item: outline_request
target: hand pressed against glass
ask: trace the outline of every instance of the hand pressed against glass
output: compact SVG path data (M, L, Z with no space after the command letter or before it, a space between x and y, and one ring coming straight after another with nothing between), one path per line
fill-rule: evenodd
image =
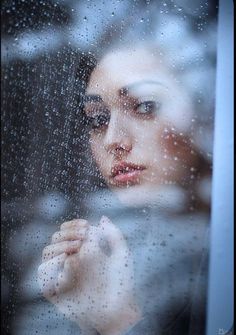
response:
M40 286L45 297L54 304L65 315L72 320L78 323L81 329L86 335L92 329L96 329L101 334L105 335L120 334L139 320L140 316L140 312L133 295L133 271L132 257L128 248L126 242L118 228L114 226L108 218L102 217L98 227L90 226L86 220L75 220L63 223L60 230L53 235L52 240L52 244L44 249L43 256L43 261L38 270ZM109 253L101 245L109 245Z

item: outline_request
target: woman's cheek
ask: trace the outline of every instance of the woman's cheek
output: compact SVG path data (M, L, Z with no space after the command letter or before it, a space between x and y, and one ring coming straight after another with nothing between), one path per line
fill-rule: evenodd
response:
M95 160L99 165L101 165L101 161L102 162L104 158L104 154L102 149L98 146L97 145L93 145L92 148L92 153Z
M102 141L98 141L97 139L91 138L90 144L93 157L99 169L103 176L107 173L106 172L107 168L105 164L108 160L107 153L103 144Z

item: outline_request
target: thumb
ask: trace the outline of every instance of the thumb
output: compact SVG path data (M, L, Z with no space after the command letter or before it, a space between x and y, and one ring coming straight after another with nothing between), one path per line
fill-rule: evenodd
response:
M124 237L122 233L111 221L108 217L104 216L102 216L100 220L99 227L102 229L104 237L106 237L107 240L111 247L114 251L119 248L124 248L126 247L126 243Z
M67 256L66 261L65 259L64 267L63 271L60 272L58 276L58 287L57 285L56 290L57 292L57 288L61 288L59 293L63 293L72 289L76 287L78 279L78 266L79 268L78 255L76 254L72 254L74 255Z

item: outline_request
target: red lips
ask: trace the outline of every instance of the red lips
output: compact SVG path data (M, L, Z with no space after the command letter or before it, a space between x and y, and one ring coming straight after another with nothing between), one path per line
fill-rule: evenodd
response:
M132 163L122 162L121 163L114 165L111 171L111 176L117 185L118 184L134 184L139 183L140 179L140 174L141 176L142 171L146 169L146 167L142 165L137 165Z

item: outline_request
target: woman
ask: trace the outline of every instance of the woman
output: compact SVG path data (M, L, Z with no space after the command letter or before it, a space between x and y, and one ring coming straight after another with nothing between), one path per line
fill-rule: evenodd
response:
M69 318L77 322L82 332L89 334L119 335L124 334L204 334L204 298L206 279L206 272L201 273L207 227L207 217L186 214L195 209L204 210L203 202L196 197L195 189L198 179L209 172L207 165L192 143L190 131L194 108L191 98L186 89L164 62L158 51L147 45L133 46L112 50L106 54L92 71L83 100L87 124L90 130L90 143L93 156L100 171L108 186L125 207L133 209L128 221L119 217L116 222L106 216L97 217L97 226L84 219L76 219L62 224L59 231L53 234L51 244L43 250L43 261L39 269L39 281L44 296L54 304ZM198 282L196 278L203 278L203 282ZM197 289L197 298L193 295ZM141 207L142 211L136 209Z

